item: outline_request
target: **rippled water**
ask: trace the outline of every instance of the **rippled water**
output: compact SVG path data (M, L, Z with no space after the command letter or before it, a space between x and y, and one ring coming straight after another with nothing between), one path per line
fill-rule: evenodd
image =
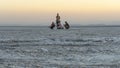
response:
M57 30L57 29L52 30L47 27L39 27L31 26L29 27L26 26L22 27L0 27L0 65L2 65L2 67L8 67L15 66L19 66L16 68L23 67L28 67L34 68L32 67L38 66L34 64L30 66L29 67L29 62L31 64L35 62L37 64L46 68L46 64L48 68L49 67L64 66L65 65L71 66L74 68L75 65L78 65L78 68L79 68L79 65L86 65L87 68L89 65L93 65L96 68L96 66L100 66L100 64L104 64L109 66L112 65L114 66L119 65L120 61L119 56L120 58L120 27L82 27L84 26L78 27L71 27L71 28L67 30L65 29L61 30ZM20 64L22 62L25 64ZM103 67L105 66L103 65L102 65Z
M75 28L75 27L68 30L59 30L53 29L55 30L50 30L49 28L45 27L0 27L0 43L27 43L27 42L32 44L32 42L35 42L43 44L44 41L44 44L53 44L57 43L61 44L69 42L70 43L79 42L77 43L82 42L101 42L101 43L112 41L112 42L116 42L120 41L120 27L80 27Z

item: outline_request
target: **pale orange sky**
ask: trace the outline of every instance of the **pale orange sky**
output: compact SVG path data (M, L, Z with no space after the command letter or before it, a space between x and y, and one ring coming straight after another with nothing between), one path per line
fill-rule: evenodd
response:
M65 19L66 20L72 24L105 24L120 24L119 21L120 23L120 0L0 0L0 25L33 25L46 25L50 23L55 20L56 13L59 12L61 16L61 20L64 24Z

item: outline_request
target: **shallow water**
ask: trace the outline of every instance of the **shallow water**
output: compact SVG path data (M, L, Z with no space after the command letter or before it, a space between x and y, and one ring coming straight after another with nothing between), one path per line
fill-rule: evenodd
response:
M60 68L68 67L74 68L75 66L78 68L82 67L89 68L89 67L94 68L98 67L103 68L107 68L105 67L111 68L109 67L119 68L120 60L120 27L76 27L71 27L70 29L66 30L67 29L62 30L58 30L56 29L52 30L47 27L37 27L33 26L29 27L26 26L22 27L0 27L0 66L3 68L11 67L12 68L26 68L24 67L33 68L51 68L55 67Z

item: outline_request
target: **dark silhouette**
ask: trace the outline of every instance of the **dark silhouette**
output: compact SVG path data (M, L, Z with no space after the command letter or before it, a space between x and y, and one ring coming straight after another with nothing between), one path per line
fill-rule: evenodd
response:
M66 20L64 25L61 24L60 16L58 12L57 14L56 18L56 26L55 24L53 21L52 24L50 26L51 29L54 29L55 25L57 28L58 29L64 29L65 26L65 29L69 29L70 27L70 26L67 22Z
M64 26L67 30L68 28L69 30L70 26L67 22L66 20Z
M50 27L52 30L55 26L55 23L53 21L52 24L51 23Z
M61 23L58 23L58 25L57 29L64 29Z
M57 29L63 29L62 25L61 24L59 13L57 13L56 19L56 23Z

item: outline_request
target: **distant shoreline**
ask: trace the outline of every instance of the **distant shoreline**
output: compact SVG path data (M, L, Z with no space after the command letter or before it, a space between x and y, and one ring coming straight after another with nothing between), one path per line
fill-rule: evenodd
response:
M71 25L71 27L120 27L120 25ZM48 27L50 26L42 25L38 25L40 26L34 25L28 25L22 26L24 25L19 26L17 25L13 26L15 25L11 26L12 25L8 26L0 26L1 27Z
M102 25L104 26L98 25L76 25L78 26L74 25L70 25L73 27L120 27L120 25ZM47 26L0 26L1 27L49 27Z
M81 25L79 26L72 26L75 27L120 27L120 25Z

